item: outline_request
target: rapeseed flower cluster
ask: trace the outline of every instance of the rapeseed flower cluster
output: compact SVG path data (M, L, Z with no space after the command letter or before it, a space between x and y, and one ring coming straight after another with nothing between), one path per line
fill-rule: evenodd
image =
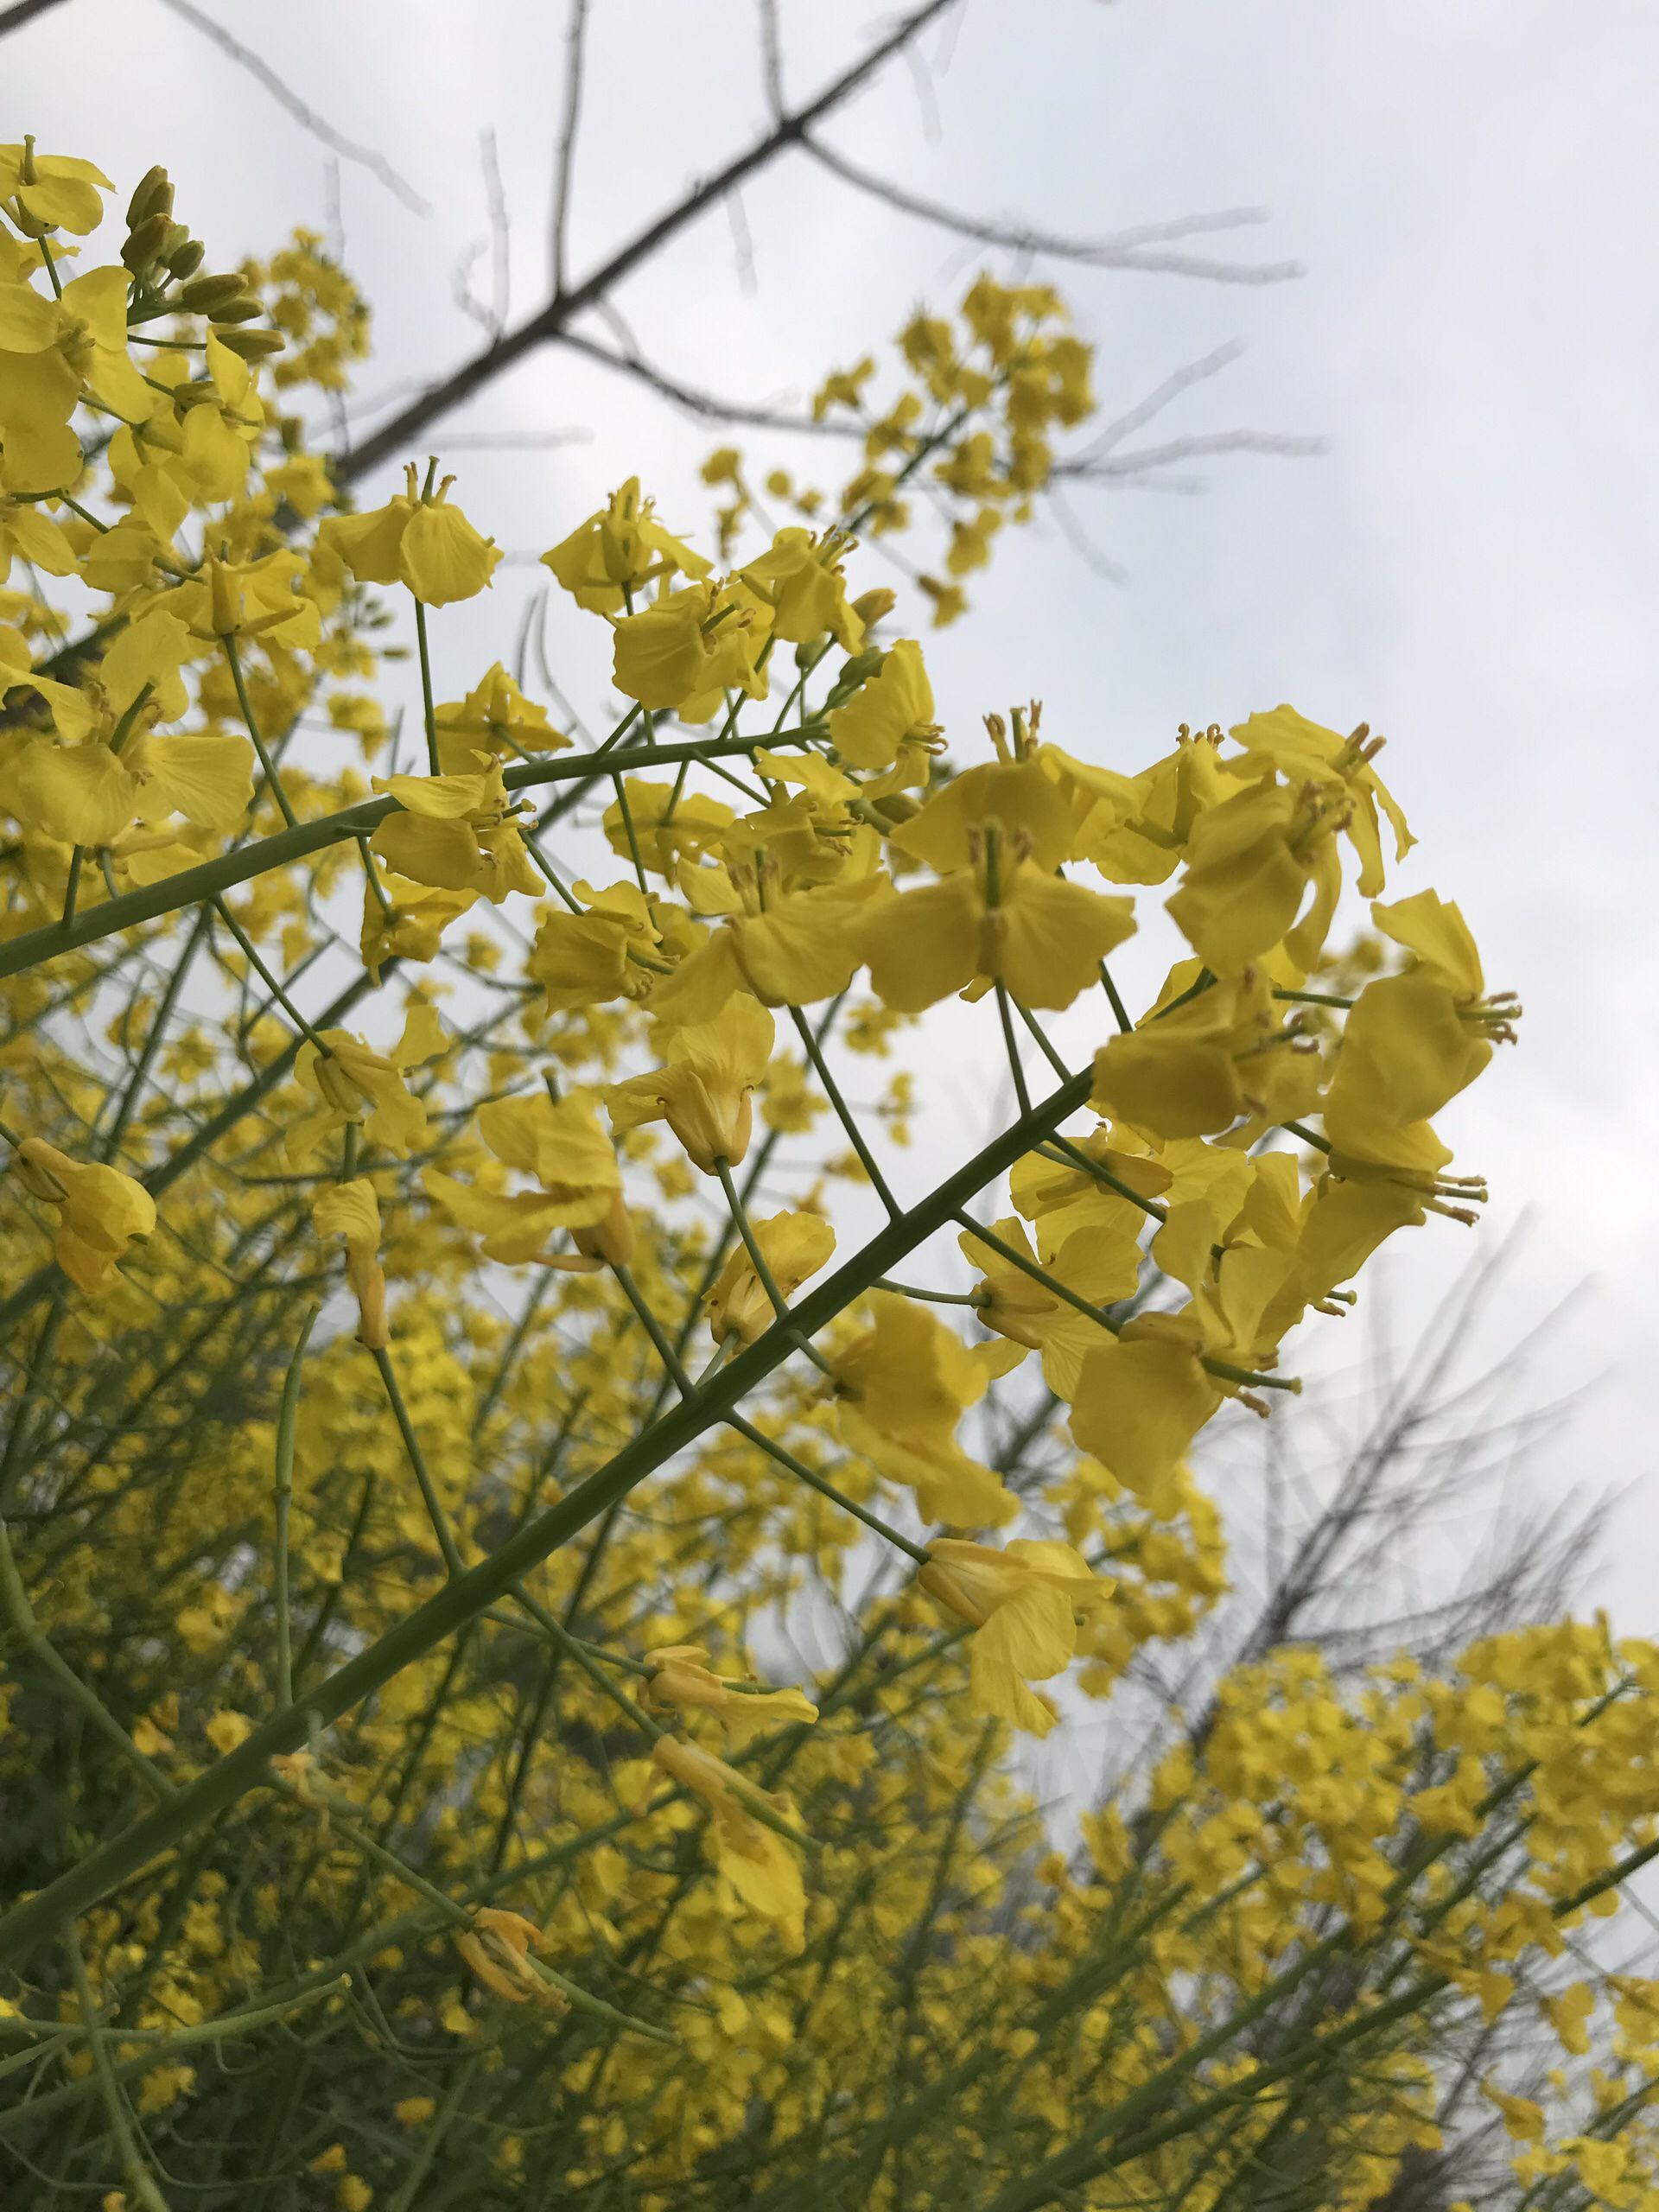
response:
M1274 2172L1294 2203L1364 2207L1440 2140L1447 2049L1523 2015L1588 2073L1485 2082L1525 2189L1659 2206L1659 1985L1599 1969L1580 1936L1659 1844L1654 1649L1579 1623L1515 1629L1431 1669L1408 1659L1357 1681L1298 1648L1239 1669L1134 1796L1090 1810L1077 1854L1057 1853L1008 1751L1110 1695L1140 1654L1191 1637L1227 1585L1219 1514L1191 1466L1208 1424L1284 1404L1300 1331L1330 1326L1395 1231L1452 1236L1484 1196L1435 1125L1516 1030L1453 900L1387 886L1413 841L1372 738L1279 706L1109 766L1053 742L1035 705L965 727L883 588L858 590L859 537L899 529L919 470L958 502L946 573L969 574L1043 488L1058 438L1090 412L1090 358L1050 291L976 280L954 326L919 315L899 341L911 387L866 433L865 468L836 505L784 487L799 515L740 562L743 478L707 554L631 479L542 556L625 709L602 741L556 729L521 665L455 666L444 610L501 588L499 547L435 461L355 511L286 404L340 385L367 344L363 304L315 238L218 277L153 170L103 242L103 173L25 142L0 149L0 543L30 587L0 590L0 789L8 903L0 951L9 1423L0 1463L5 1900L0 1950L0 2157L106 2202L634 2206L1245 2205ZM970 1160L906 1147L915 1071L866 1105L867 1071L945 1001L963 1001L1014 1107ZM370 779L394 723L376 688L390 624L415 632L421 738ZM865 364L825 384L817 411L863 408ZM840 1638L822 1665L794 1655L825 1618Z

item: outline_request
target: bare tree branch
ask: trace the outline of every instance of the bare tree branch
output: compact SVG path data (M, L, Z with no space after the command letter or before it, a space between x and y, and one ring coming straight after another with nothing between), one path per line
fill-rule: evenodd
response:
M490 231L489 239L473 241L459 257L451 289L455 303L496 340L505 328L510 305L510 225L493 128L480 133L480 157ZM472 296L471 270L486 251L491 255L491 299L487 307Z
M1329 451L1329 441L1318 437L1304 437L1241 429L1215 434L1200 434L1123 454L1075 458L1057 462L1051 472L1054 479L1079 482L1131 480L1184 460L1245 452L1268 454L1284 457L1319 457Z
M553 342L613 371L633 378L699 419L840 439L862 440L866 433L863 425L853 420L817 422L810 415L729 399L684 384L647 362L634 348L618 353L575 332L562 332Z
M21 28L53 7L60 3L60 0L16 0L16 4L0 10L0 35Z
M1103 427L1084 453L1076 458L1084 461L1109 452L1126 438L1154 419L1186 390L1213 377L1243 356L1245 348L1243 340L1233 340L1177 370L1128 412Z
M786 148L801 143L810 127L841 105L954 0L925 0L805 106L784 117L759 143L694 188L617 251L587 279L569 291L558 289L537 315L439 383L355 450L336 461L336 477L351 483L409 445L419 434L537 347L563 334L576 317L601 301L608 290L747 177L762 168Z
M959 235L1012 251L1064 259L1098 268L1180 275L1217 282L1258 285L1291 280L1306 273L1304 264L1295 262L1234 264L1203 257L1151 251L1153 247L1179 238L1210 233L1267 219L1266 210L1231 210L1138 227L1095 240L1072 238L1028 226L972 218L880 179L814 137L804 140L806 150L821 164L846 182L905 213L948 229Z
M567 38L563 113L556 158L551 232L550 284L556 299L565 289L569 217L575 152L581 114L588 0L572 0Z
M491 235L492 266L492 311L497 334L505 329L511 312L511 241L510 221L499 161L495 131L493 127L480 134L480 154Z
M284 83L270 65L188 0L161 0L161 3L203 34L240 66L251 73L300 124L341 157L365 167L413 213L429 217L434 208L379 154L349 139L334 129Z
M775 121L781 120L786 111L783 83L781 46L776 0L759 0L763 82L769 111Z
M753 243L741 192L735 188L726 194L725 204L732 234L735 265L741 290L747 296L753 296L759 288Z

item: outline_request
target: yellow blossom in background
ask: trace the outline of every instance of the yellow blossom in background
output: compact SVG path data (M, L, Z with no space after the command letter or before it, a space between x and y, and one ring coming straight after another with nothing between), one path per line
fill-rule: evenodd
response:
M0 1476L0 2038L18 2092L0 2118L0 2164L15 2190L372 2204L961 2203L1127 2202L1362 2212L1432 2171L1444 2196L1481 2082L1516 2183L1639 2207L1659 2189L1650 2088L1659 1997L1585 1938L1652 1847L1659 1654L1598 1621L1527 1624L1480 1586L1493 1630L1464 1649L1433 1608L1395 1630L1345 1601L1344 1559L1387 1591L1393 1492L1344 1487L1262 1613L1229 1592L1234 1435L1263 1416L1276 1465L1294 1464L1296 1370L1366 1290L1368 1262L1400 1230L1446 1241L1484 1195L1439 1125L1519 1021L1449 897L1385 894L1411 837L1363 723L1345 736L1286 707L1129 743L1114 723L1048 741L1037 703L995 713L900 632L967 618L976 581L1078 458L1094 355L1052 288L981 275L817 391L813 415L854 448L836 481L725 444L701 470L720 505L677 534L629 477L586 519L547 508L524 607L484 636L500 550L432 469L368 512L348 508L366 451L334 435L370 315L318 232L226 269L158 165L105 213L99 172L23 141L0 149L0 851L5 1446ZM1049 1779L1095 1746L1086 1812L1057 1825ZM1065 1723L1062 1765L1029 1770L1014 1738ZM976 1110L940 1115L946 1039ZM1197 1640L1213 1622L1249 1656L1217 1671Z

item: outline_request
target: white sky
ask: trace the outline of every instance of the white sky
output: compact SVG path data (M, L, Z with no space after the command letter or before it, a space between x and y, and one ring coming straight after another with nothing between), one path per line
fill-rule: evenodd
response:
M1363 718L1391 739L1383 765L1423 842L1395 886L1458 897L1483 946L1490 983L1524 993L1524 1042L1442 1122L1465 1168L1490 1173L1495 1232L1530 1210L1532 1230L1493 1326L1499 1344L1588 1279L1589 1294L1539 1346L1538 1391L1608 1376L1542 1471L1548 1483L1635 1485L1597 1589L1626 1630L1654 1627L1650 1554L1659 1527L1644 1393L1659 1319L1649 1252L1658 1227L1648 849L1655 797L1652 611L1659 602L1659 414L1655 414L1658 16L1637 0L970 0L925 46L926 85L899 66L827 134L846 152L924 194L1087 234L1211 208L1265 205L1273 222L1217 243L1240 258L1305 261L1302 282L1258 289L1063 270L1109 416L1227 339L1248 341L1243 359L1179 402L1153 436L1241 427L1328 437L1320 460L1233 459L1206 467L1207 497L1078 494L1077 511L1127 581L1103 582L1050 525L1002 544L972 620L929 646L943 713L961 742L984 709L1039 693L1058 742L1126 769L1157 756L1179 721L1231 722L1282 699L1344 728ZM380 150L437 208L424 220L348 163L341 196L347 261L378 308L379 354L363 391L452 365L478 338L448 296L457 256L485 231L478 133L495 130L512 223L515 311L540 297L563 13L520 0L229 2L206 11L257 50L338 130ZM124 188L160 158L218 264L323 219L325 155L250 78L156 0L71 0L0 47L0 135L96 159ZM829 367L881 346L918 299L948 302L979 264L951 238L847 193L797 157L745 202L759 285L744 291L727 219L715 215L623 299L646 352L689 378L751 399L798 399ZM572 248L577 271L755 130L762 114L753 11L740 0L598 0ZM588 442L553 451L457 454L467 509L505 546L539 550L637 468L675 523L700 525L708 510L694 474L711 435L565 355L535 358L453 428L587 430ZM879 26L861 8L785 0L788 86L799 97ZM1470 1252L1465 1232L1434 1223L1393 1270L1392 1304L1408 1319ZM440 639L440 692L459 690L510 638L512 606L491 603L486 626ZM969 1135L985 1103L959 1057L939 1091L944 1138ZM494 599L518 600L526 579L504 571ZM596 696L603 655L572 686Z

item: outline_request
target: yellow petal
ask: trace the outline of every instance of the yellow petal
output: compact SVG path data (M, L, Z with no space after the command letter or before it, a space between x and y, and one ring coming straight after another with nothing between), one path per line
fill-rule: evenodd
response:
M254 754L250 741L237 734L201 731L170 735L149 735L143 741L138 764L149 785L141 794L141 807L148 812L152 791L162 801L162 811L177 810L196 827L227 831L238 824L252 802Z

